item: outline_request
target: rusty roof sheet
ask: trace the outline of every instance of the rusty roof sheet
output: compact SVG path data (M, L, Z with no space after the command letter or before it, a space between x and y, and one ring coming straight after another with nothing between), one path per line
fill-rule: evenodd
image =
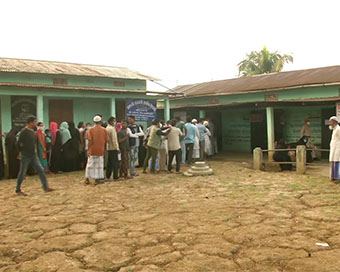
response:
M340 66L331 66L329 67L324 67L304 70L300 70L267 74L223 80L207 82L195 84L177 86L173 91L183 93L188 96L223 95L256 92L261 92L304 87L313 86L317 86L333 84L340 84Z
M13 72L34 73L45 74L68 75L86 76L95 77L124 78L130 79L153 80L159 80L159 79L149 76L140 73L126 68L115 67L107 66L102 66L82 64L67 63L61 62L48 61L28 60L22 59L0 58L0 71L5 72Z

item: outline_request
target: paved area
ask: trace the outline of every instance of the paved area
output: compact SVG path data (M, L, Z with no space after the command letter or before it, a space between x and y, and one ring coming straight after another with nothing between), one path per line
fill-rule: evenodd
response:
M219 160L208 163L217 174L207 177L185 177L174 174L154 175L143 175L133 180L96 186L83 186L83 173L62 174L49 178L50 184L57 191L47 194L43 192L36 177L28 177L24 182L23 189L29 197L17 197L14 193L15 180L0 181L0 272L25 271L43 272L56 271L60 272L89 271L258 271L340 271L340 186L332 183L325 177L314 175L298 176L294 173L257 172L249 169L245 163ZM329 247L317 246L318 242L329 243Z

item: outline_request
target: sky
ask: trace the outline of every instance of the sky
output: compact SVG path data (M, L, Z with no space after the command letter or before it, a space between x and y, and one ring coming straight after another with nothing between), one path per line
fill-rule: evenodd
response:
M237 64L245 58L246 54L254 50L261 50L265 45L270 50L293 55L294 63L285 66L284 71L335 65L340 65L340 23L339 16L340 0L324 0L320 1L310 0L211 0L207 1L195 0L98 0L94 1L80 0L29 0L0 1L0 57L46 60L90 64L126 67L161 79L160 83L170 88L180 85L238 77ZM147 89L161 91L167 89L150 82Z

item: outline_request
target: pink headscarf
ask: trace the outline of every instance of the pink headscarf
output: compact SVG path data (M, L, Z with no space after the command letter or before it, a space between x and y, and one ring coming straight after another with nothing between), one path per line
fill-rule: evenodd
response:
M117 122L116 125L116 131L119 132L121 128L122 124L121 126L121 122Z
M54 145L56 139L56 135L58 130L58 124L55 122L50 122L50 130L52 134L52 144Z

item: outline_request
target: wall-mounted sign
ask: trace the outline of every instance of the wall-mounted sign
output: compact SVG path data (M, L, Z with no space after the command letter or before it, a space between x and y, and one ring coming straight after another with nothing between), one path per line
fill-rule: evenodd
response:
M266 94L265 97L265 101L278 101L278 94Z
M213 97L208 99L209 104L219 104L219 99L217 97Z
M12 127L24 128L23 127L27 125L26 124L27 117L32 115L36 117L36 97L30 96L12 96L11 99L11 109L12 123Z
M135 116L137 122L138 121L151 121L155 119L156 119L156 108L157 110L156 104L156 100L149 100L137 99L139 100L133 99L128 99L127 102L126 107L127 111L127 116L131 115Z

